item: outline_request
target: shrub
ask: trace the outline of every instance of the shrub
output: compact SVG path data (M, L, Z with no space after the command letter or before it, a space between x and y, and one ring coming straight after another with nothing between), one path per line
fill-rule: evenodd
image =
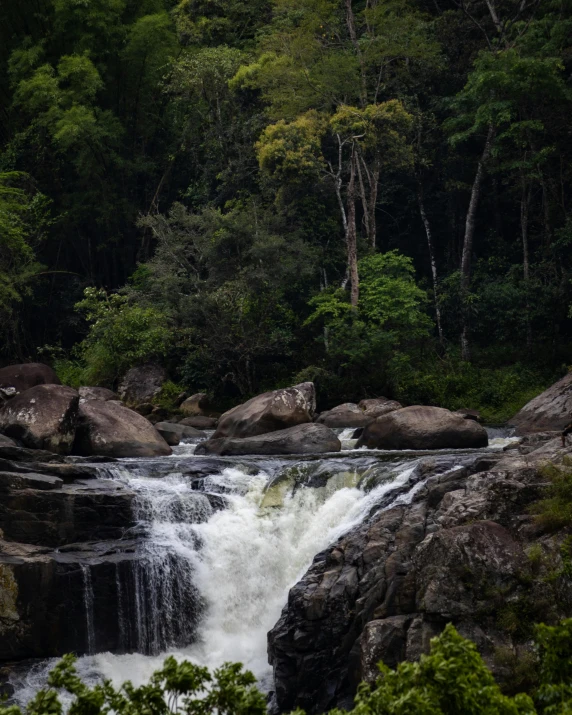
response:
M565 457L561 466L549 463L540 468L541 473L549 482L546 497L533 505L532 510L536 515L537 522L550 532L572 525L572 459Z

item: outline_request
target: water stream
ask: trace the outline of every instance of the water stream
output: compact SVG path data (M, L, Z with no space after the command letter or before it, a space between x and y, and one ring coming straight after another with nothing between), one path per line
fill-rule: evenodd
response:
M118 685L127 680L143 684L169 653L214 668L228 661L241 662L255 674L263 690L272 690L271 673L266 654L266 636L279 618L290 588L302 576L316 554L370 515L372 509L409 501L427 476L418 466L424 455L351 451L350 434L343 434L345 452L317 459L207 458L194 457L194 445L181 445L172 457L153 460L125 460L102 468L102 476L121 482L135 492L134 508L139 544L138 558L133 562L130 580L126 584L118 569L116 581L118 602L117 625L121 639L133 652L121 654L98 653L93 620L93 589L98 587L87 566L82 566L88 640L84 656L79 659L78 671L89 683L103 676ZM41 663L14 679L17 703L26 703L44 682L55 661ZM475 457L475 449L454 454L434 453L429 459L449 470ZM492 448L501 448L507 441L498 438Z

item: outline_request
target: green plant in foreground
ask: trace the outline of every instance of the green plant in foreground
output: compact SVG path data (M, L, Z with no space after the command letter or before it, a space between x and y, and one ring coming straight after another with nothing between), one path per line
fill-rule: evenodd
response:
M472 642L463 638L450 623L440 636L432 640L430 652L415 663L403 662L394 670L380 663L380 676L373 688L363 683L359 688L351 715L556 715L572 713L572 619L568 619L555 626L537 625L536 636L539 659L539 687L530 695L521 693L511 697L503 694ZM153 674L148 684L136 688L129 681L116 690L108 680L90 689L77 675L74 656L67 654L49 675L50 689L40 691L25 709L26 715L61 715L63 710L57 689L68 691L74 698L69 710L69 715L95 715L111 713L118 715L168 715L172 714L207 715L263 715L266 711L265 697L256 689L254 676L239 664L226 664L211 675L207 669L188 662L177 663L173 657L167 658L162 669ZM16 705L0 708L0 715L22 715L22 710ZM341 715L342 711L334 710L329 715ZM304 715L299 709L294 715Z
M565 457L561 465L556 465L549 462L540 469L541 475L549 481L546 497L535 504L531 510L536 514L537 521L547 530L554 531L564 527L572 525L572 459Z

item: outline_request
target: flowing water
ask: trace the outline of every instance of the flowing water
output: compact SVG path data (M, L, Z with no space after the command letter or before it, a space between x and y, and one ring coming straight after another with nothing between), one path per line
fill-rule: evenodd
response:
M423 459L441 471L455 468L474 459L475 449L451 454L436 452L429 457L413 453L388 453L353 450L349 433L341 435L344 452L318 459L204 458L194 457L194 445L181 445L173 457L145 461L125 460L102 468L102 476L124 483L135 493L134 508L140 550L127 584L118 570L116 582L118 602L117 624L121 642L131 645L127 654L98 653L94 627L93 600L94 580L87 565L82 566L87 642L84 656L79 659L78 671L90 683L104 676L118 685L128 679L143 684L169 653L214 668L228 661L241 662L254 672L263 690L272 690L271 670L266 659L266 633L274 626L287 599L288 590L302 576L316 554L366 518L375 509L409 501L428 475L427 470L417 468ZM44 683L53 660L35 666L13 680L16 689L15 702L25 703ZM497 438L491 449L503 447L511 438Z

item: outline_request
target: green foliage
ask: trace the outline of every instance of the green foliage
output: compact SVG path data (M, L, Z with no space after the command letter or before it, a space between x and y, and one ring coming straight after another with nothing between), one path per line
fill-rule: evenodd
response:
M77 304L77 309L83 313L90 327L87 337L78 344L75 351L83 366L81 376L83 384L113 386L120 377L131 367L139 363L163 357L168 353L171 335L165 315L156 309L130 304L126 296L115 294L109 295L103 290L87 288L84 294L84 299ZM75 374L72 378L77 381Z
M549 483L546 497L535 504L533 508L537 520L546 530L553 531L572 525L572 461L566 456L560 466L549 462L541 468L541 474Z

